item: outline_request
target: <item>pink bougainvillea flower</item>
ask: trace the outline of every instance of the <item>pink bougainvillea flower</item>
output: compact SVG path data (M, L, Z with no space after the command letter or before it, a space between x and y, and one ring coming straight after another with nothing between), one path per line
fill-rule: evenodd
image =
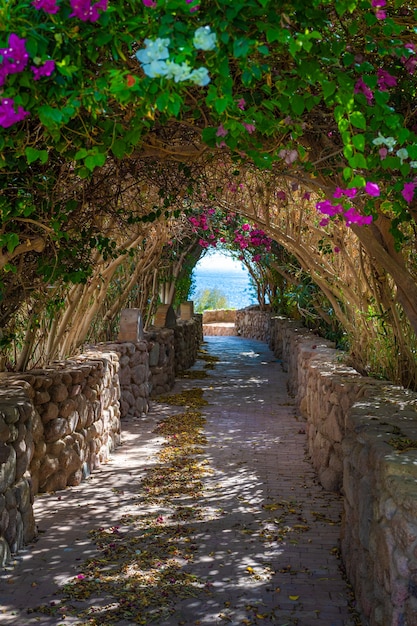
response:
M397 80L395 76L393 76L387 71L381 68L377 70L378 82L378 86L380 91L387 91L389 87L395 87L397 84Z
M368 181L365 186L365 192L374 197L376 197L380 196L380 190L378 184Z
M295 150L289 150L283 149L277 154L280 158L284 159L285 163L289 165L296 161L298 157L298 151L294 149Z
M386 11L378 9L375 13L376 18L379 20L385 20L387 16Z
M153 0L142 0L144 6L148 8L155 8L157 5L157 3Z
M242 230L245 231L250 231L251 227L250 224L246 223L242 225Z
M374 7L381 7L386 6L386 0L371 0L371 5Z
M255 132L256 128L254 124L244 123L243 124L243 125L249 134L253 134L251 133Z
M327 226L329 223L329 219L327 218L323 218L319 223L320 226L323 227Z
M357 212L357 211L354 207L350 207L344 214L344 217L346 221L347 226L351 226L352 224L356 224L362 226L372 223L372 216L363 216Z
M414 197L415 188L417 187L417 184L413 182L407 182L409 183L405 183L402 191L402 195L409 205L412 201Z
M34 80L38 80L44 77L48 77L54 72L55 68L55 61L51 60L47 60L43 65L38 67L34 66L30 66L34 76Z
M360 78L356 83L354 87L354 93L357 94L361 94L365 95L366 101L367 99L368 104L372 104L373 100L373 93L371 89L366 85L362 78Z
M334 198L340 198L344 196L348 198L353 198L355 197L357 193L357 189L355 188L343 189L339 187L337 187L333 195Z
M337 246L335 246L333 250L335 254L336 252L336 254L340 253L340 248Z
M76 17L85 22L89 21L91 22L95 22L99 19L100 15L99 11L106 11L108 6L108 0L100 0L92 5L90 0L70 0L70 5L72 9L72 13L68 17Z
M46 13L50 14L54 14L58 12L60 7L56 4L56 0L33 0L32 4L36 10L42 10Z
M18 106L17 111L15 109L14 100L9 98L10 99L4 99L0 101L0 127L7 128L23 120L26 116L30 114L29 112L24 110L22 106Z
M246 102L243 97L237 101L237 107L242 110L245 110Z
M228 130L226 130L222 124L220 124L216 132L216 136L220 137L224 137L227 136L228 132Z
M338 204L334 205L330 200L327 199L323 201L316 204L316 208L318 211L331 217L337 214L342 213L344 209L342 205Z
M8 47L0 49L0 56L3 57L0 66L0 86L4 84L7 75L18 73L24 70L29 60L29 56L26 50L26 39L19 38L15 33L10 33L8 41Z

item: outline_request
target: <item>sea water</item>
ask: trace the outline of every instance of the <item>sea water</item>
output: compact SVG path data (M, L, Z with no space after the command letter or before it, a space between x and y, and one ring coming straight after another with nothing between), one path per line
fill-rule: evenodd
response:
M200 294L205 290L218 290L221 294L227 298L227 308L240 309L257 303L256 291L251 284L249 273L245 270L227 268L223 270L219 268L214 269L201 267L196 266L193 272L193 287L190 295L190 299L197 300Z

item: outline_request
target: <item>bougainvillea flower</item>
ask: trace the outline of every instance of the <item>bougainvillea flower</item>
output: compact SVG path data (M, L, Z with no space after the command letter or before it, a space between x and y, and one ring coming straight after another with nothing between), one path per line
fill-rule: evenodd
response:
M46 13L51 14L55 14L59 11L59 7L56 3L56 0L33 0L32 4L36 10L42 10Z
M38 80L43 77L48 77L52 74L55 69L55 60L47 60L43 65L38 67L34 66L30 66L34 76L34 80Z
M380 190L378 184L371 182L368 181L365 186L365 192L374 197L378 197L380 194Z
M70 5L72 9L72 13L68 17L76 17L85 22L89 21L91 22L95 22L99 19L100 15L99 10L106 11L108 6L108 0L100 0L91 6L91 0L70 0Z
M22 106L18 106L17 111L15 110L14 101L13 99L4 99L0 101L0 124L3 128L7 128L13 125L18 122L22 121L30 113L24 110Z
M373 100L373 93L371 89L366 85L362 78L360 78L356 83L354 87L354 94L358 94L362 93L365 97L368 103L368 104L372 104Z
M415 188L417 187L417 184L413 182L409 182L404 184L404 187L401 193L404 198L409 205L412 201L414 197Z

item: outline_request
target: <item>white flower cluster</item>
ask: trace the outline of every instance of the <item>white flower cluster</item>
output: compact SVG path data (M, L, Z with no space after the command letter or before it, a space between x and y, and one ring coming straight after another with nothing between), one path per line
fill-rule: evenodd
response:
M384 137L381 133L378 133L378 137L373 140L372 144L379 146L386 146L388 152L392 152L397 142L392 136L388 137ZM401 148L396 151L396 155L400 160L401 165L409 158L409 154L407 148ZM410 161L409 164L411 168L416 169L417 167L417 161Z
M144 72L148 77L155 78L164 77L168 79L173 79L176 83L188 80L199 86L205 86L210 82L210 78L207 68L203 67L196 69L192 69L187 62L179 64L169 60L169 52L168 47L170 43L170 38L158 38L154 40L145 39L145 48L136 53L136 57L141 64ZM197 28L194 34L193 44L196 49L206 50L213 50L216 45L216 34L212 33L209 26Z
M389 152L393 152L392 151L396 143L396 140L392 137L384 137L379 131L378 136L378 137L374 139L372 143L375 145L383 145L387 147Z

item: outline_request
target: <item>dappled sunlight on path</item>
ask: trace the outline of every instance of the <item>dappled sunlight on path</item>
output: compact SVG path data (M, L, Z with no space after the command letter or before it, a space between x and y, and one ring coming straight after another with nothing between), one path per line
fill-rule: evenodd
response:
M148 624L163 626L233 624L242 625L354 626L361 623L349 607L353 600L340 570L338 545L341 499L323 491L305 454L306 439L304 425L286 391L286 375L264 343L233 337L210 337L193 371L179 380L173 392L154 404L148 418L124 422L124 445L114 454L112 461L78 487L37 498L36 514L41 532L39 539L7 569L0 586L2 601L1 624L31 625L74 624L94 626Z

